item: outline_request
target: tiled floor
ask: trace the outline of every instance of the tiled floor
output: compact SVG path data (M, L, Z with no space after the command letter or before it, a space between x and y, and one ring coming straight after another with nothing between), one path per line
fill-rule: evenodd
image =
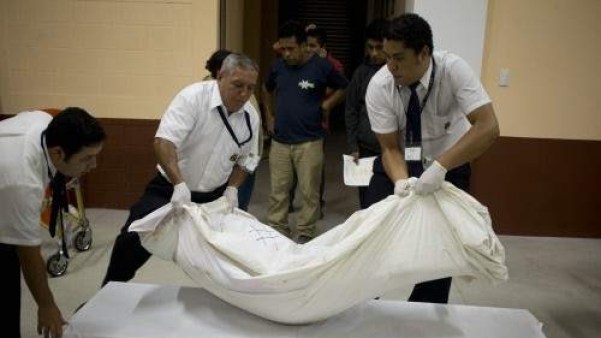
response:
M479 281L468 283L459 279L454 280L450 303L527 309L542 322L545 334L550 338L601 337L601 239L546 238L499 236L505 247L510 277L508 282L495 286ZM106 268L113 240L127 216L127 210L89 209L88 214L94 233L92 250L82 253L74 252L65 276L51 279L50 283L63 314L67 317L81 304L93 296L97 291ZM344 146L343 135L333 135L327 142L326 193L325 217L320 226L323 232L333 225L341 223L358 208L357 190L343 186L339 175L342 150ZM174 265L153 257L138 273L134 281L139 282L166 284L195 285L192 281ZM263 161L258 172L256 186L249 211L264 221L269 187L267 161ZM36 308L28 291L24 285L22 324L24 337L38 337L35 328ZM410 290L399 290L384 297L404 300ZM56 244L49 239L43 249L46 257L56 251Z

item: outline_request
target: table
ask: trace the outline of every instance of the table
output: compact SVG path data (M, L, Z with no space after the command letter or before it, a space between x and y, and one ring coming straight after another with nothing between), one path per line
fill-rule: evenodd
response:
M164 285L111 282L104 287L70 318L64 337L132 337L214 337L233 338L248 337L265 338L276 337L281 338L320 337L337 338L421 337L512 338L544 338L541 324L528 310L457 305L449 305L395 301L372 300L354 307L327 320L309 325L283 325L266 320L230 305L201 288Z

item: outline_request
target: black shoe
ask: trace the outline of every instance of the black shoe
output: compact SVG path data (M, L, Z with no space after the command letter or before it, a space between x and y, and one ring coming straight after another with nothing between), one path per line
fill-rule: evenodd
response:
M314 238L306 235L299 235L297 239L297 243L300 244L305 244L313 239Z

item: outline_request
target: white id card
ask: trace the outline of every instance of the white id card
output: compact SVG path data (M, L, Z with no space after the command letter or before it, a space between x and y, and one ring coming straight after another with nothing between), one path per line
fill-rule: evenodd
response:
M420 147L409 147L405 148L405 154L404 152L405 161L421 161L422 159L421 154L422 148Z

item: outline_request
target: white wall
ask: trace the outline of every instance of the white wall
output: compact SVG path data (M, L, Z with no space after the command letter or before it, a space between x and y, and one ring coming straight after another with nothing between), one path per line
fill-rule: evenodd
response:
M459 55L469 63L478 76L481 74L488 2L487 0L406 0L406 12L416 13L425 18L429 23L433 31L434 47L435 50L447 50Z

